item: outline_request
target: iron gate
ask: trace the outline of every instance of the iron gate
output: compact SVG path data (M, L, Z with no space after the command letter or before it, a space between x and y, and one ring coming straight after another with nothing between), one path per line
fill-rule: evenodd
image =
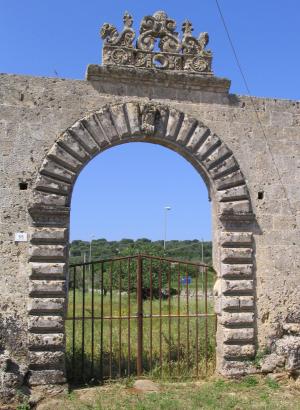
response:
M135 376L149 375L153 377L164 377L179 378L202 377L214 370L216 319L213 307L212 287L214 282L214 273L207 265L146 255L136 255L73 265L69 266L69 287L68 310L66 320L67 362L68 380L73 383L101 382L107 379Z

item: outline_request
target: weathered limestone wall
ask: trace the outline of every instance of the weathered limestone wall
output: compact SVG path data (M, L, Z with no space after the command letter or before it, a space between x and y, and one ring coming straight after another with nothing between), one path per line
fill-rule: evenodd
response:
M184 83L185 79L177 83L162 75L154 75L129 77L126 72L102 71L100 79L97 67L89 70L89 81L82 81L0 75L0 208L1 263L0 274L0 382L6 387L5 394L9 395L15 387L21 386L27 376L28 368L27 334L28 320L27 310L29 293L35 290L29 288L29 242L14 243L14 232L29 232L31 223L27 208L32 199L32 189L43 160L60 134L78 120L108 104L134 101L144 103L150 100L167 105L188 114L202 122L232 150L246 179L257 224L254 236L256 269L256 309L258 350L262 350L274 340L279 340L277 348L278 357L284 355L286 343L294 343L295 354L290 360L289 367L297 367L299 358L300 310L299 306L300 294L299 268L300 260L299 231L300 203L299 174L300 134L300 102L258 98L253 99L261 123L257 119L250 98L227 94L221 80L219 90L217 85ZM216 256L215 263L216 269L221 260L220 249L215 249ZM20 190L20 181L28 184L28 190ZM64 289L56 289L56 295L63 294ZM57 323L58 330L63 327L63 323Z

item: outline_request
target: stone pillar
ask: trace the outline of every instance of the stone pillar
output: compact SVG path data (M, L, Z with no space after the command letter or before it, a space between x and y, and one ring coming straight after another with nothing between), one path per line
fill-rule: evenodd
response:
M29 367L30 371L29 380L29 386L44 385L58 385L66 383L65 372L65 325L64 320L66 311L67 279L68 241L69 207L40 207L36 206L30 209L32 219L30 257L30 295L28 307L28 320L29 338L28 342L29 356Z

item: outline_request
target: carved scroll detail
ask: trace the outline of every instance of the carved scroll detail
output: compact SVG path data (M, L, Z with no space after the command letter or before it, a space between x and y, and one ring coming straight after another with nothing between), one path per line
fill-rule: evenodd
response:
M119 33L115 26L108 23L104 23L100 31L100 35L103 40L105 40L105 44L108 44L114 46L133 47L133 42L135 38L135 32L132 28L133 20L132 16L125 12L123 19L124 24L124 28L120 34Z
M133 21L132 16L126 12L123 19L124 25L122 32L120 34L114 25L107 23L103 24L100 33L101 37L104 41L103 54L103 63L107 65L134 66L140 68L154 68L164 70L182 70L200 73L203 75L212 75L211 65L212 59L212 55L211 51L206 49L209 39L208 33L204 32L197 38L192 35L193 28L191 23L187 20L183 23L182 28L183 35L181 40L176 29L176 20L170 19L164 11L159 11L150 16L146 16L142 19L136 44L134 46L135 32L132 27Z

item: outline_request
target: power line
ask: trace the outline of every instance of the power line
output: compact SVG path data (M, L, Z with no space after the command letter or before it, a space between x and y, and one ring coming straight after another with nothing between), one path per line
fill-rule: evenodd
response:
M281 185L284 191L286 199L288 203L291 213L293 213L293 210L290 201L288 197L287 191L283 182L278 168L274 157L269 144L268 139L266 134L262 123L258 114L258 111L255 105L249 86L242 68L235 48L227 25L220 6L218 0L215 0L219 13L231 47L237 65L244 82L245 86L255 113L257 121L261 129L268 150L271 157L271 160L275 168Z

